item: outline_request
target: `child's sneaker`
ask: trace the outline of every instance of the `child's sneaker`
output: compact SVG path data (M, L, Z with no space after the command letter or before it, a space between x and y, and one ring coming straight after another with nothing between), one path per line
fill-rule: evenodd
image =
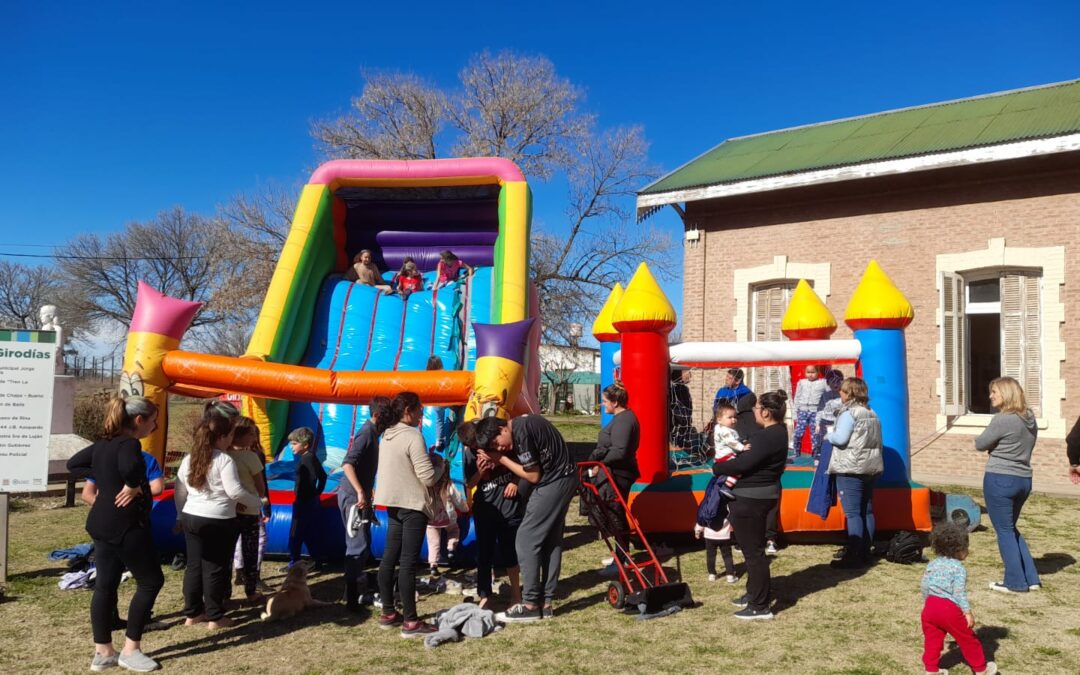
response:
M738 577L733 574L729 574L725 576L725 581L730 584L734 584L738 581Z
M999 672L995 662L989 661L987 664L986 669L980 673L975 674L977 675L995 675Z
M542 610L542 619L549 619L553 618L553 605L545 605Z
M779 553L774 541L768 541L765 550L765 554L768 556L775 556Z
M1027 592L1027 589L1021 590L1016 589L1012 589L1008 587L1003 583L999 582L993 582L988 586L991 590L1004 593L1018 593Z
M708 577L708 581L713 582L717 581L717 575L713 574L709 574Z
M396 611L392 611L394 612L381 614L378 621L379 628L384 629L390 629L396 626L404 624L404 620L402 615Z
M401 638L406 639L417 637L423 637L429 635L438 631L437 627L432 624L417 620L416 621L404 622L401 629Z

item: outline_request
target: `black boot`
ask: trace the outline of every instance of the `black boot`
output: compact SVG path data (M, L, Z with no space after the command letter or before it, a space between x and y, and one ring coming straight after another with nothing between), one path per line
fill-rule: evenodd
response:
M362 610L359 600L359 585L358 580L361 572L359 556L346 556L344 568L345 592L346 609L351 613L358 613Z

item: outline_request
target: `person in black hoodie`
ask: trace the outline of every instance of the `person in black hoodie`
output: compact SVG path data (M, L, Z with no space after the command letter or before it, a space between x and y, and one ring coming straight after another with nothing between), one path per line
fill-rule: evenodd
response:
M603 389L603 404L606 412L613 415L612 420L600 431L596 448L589 457L589 461L600 462L606 465L614 481L613 486L599 469L593 477L603 501L603 512L596 516L605 518L609 528L616 532L615 540L625 554L629 554L629 529L624 509L618 504L615 493L616 488L624 500L628 499L630 487L638 477L638 468L636 458L640 433L639 423L633 411L628 409L628 392L620 382L616 382Z
M729 519L738 538L745 560L747 572L747 593L732 603L743 609L735 613L736 618L751 620L774 618L770 608L771 580L768 560L766 556L766 530L769 513L778 503L780 492L780 479L786 465L788 436L785 420L787 394L781 390L761 394L754 409L756 419L762 428L750 436L749 449L730 460L713 466L714 475L738 475L740 480L732 490L736 498L729 506Z
M370 532L373 515L373 491L379 457L379 438L385 430L390 413L390 399L383 397L374 397L370 405L370 417L361 427L351 442L342 464L345 480L341 481L337 490L337 500L346 530L345 586L347 611L360 612L360 595L368 590L364 573L364 566L370 554Z
M117 397L109 402L104 428L106 438L79 452L68 461L68 470L77 475L93 475L99 492L87 518L86 529L93 539L97 576L90 612L95 645L91 669L96 672L118 665L137 672L148 672L158 668L158 663L141 652L141 637L164 579L151 533L150 520L151 504L150 491L139 439L149 436L157 427L158 407L146 398L133 396L125 399ZM128 613L125 645L119 655L113 646L111 632L117 600L117 592L125 566L130 570L137 584Z

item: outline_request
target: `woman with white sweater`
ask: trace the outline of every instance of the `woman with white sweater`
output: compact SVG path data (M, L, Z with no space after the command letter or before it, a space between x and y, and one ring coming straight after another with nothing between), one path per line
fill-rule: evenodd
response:
M434 503L430 488L437 482L438 477L428 454L424 439L417 427L423 416L422 402L414 392L404 392L397 395L392 402L387 427L380 442L375 500L375 505L385 507L388 520L385 547L378 574L378 581L382 612L379 621L379 628L388 629L400 626L402 638L421 637L436 631L435 627L419 620L416 608L416 564L426 532L426 526L434 511ZM395 608L393 595L395 568L403 611L399 613Z
M208 622L211 629L233 626L233 621L224 615L224 605L229 589L232 556L239 533L236 517L237 513L258 514L262 502L257 495L243 488L235 462L225 451L231 446L234 428L234 417L208 414L195 431L193 449L182 461L177 474L175 500L187 547L187 565L183 584L185 625Z

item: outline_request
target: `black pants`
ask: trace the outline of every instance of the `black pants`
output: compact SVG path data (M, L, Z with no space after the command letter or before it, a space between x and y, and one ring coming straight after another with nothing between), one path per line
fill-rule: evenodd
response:
M624 501L628 498L633 481L620 476L615 476L615 486L605 479L597 486L600 498L598 517L604 519L604 529L613 534L615 540L624 556L629 558L630 544L630 532L626 514L614 493L617 488Z
M516 538L516 548L522 583L522 598L525 603L538 607L553 601L561 569L562 545L566 514L571 500L576 491L577 482L573 476L565 476L545 485L535 485L526 506L526 510Z
M716 566L716 554L719 548L725 568L724 574L729 575L734 575L734 563L732 551L732 542L729 540L714 540L706 539L706 554L707 572L711 575L717 575Z
M510 521L494 507L486 503L474 502L474 519L477 563L477 595L481 598L489 597L492 593L493 578L491 574L496 563L508 568L517 566L516 539L519 521Z
M380 598L383 603L383 613L390 613L393 609L394 572L397 567L398 588L403 608L403 616L406 621L414 621L418 618L415 599L416 587L416 566L425 536L428 519L426 515L419 511L395 507L387 507L388 523L384 553L379 569L378 578Z
M293 506L290 533L288 545L289 551L289 565L295 564L301 560L302 548L306 543L310 555L315 559L315 554L311 545L312 534L317 529L321 505L318 499L294 502Z
M779 528L778 513L779 515L779 501L777 498L767 514L765 536L767 541L778 542Z
M747 573L747 591L749 608L755 610L768 610L771 591L771 581L769 561L765 554L767 520L770 512L777 504L777 499L754 499L741 496L729 505L729 519L735 531L744 556Z
M117 592L125 566L136 579L136 590L129 606L126 635L131 640L140 641L146 624L150 621L152 609L157 596L164 583L164 579L149 527L129 529L119 542L112 543L94 538L95 561L97 574L91 605L91 620L94 642L98 644L112 644L112 627L117 605Z
M236 519L241 545L241 553L245 592L248 597L253 596L257 591L257 584L260 578L259 567L259 544L261 515L238 515Z
M224 603L230 591L230 577L232 559L239 533L238 526L235 519L216 519L184 514L182 518L184 526L187 549L187 563L183 585L185 605L183 612L186 617L193 618L204 614L209 621L219 621L224 615Z

